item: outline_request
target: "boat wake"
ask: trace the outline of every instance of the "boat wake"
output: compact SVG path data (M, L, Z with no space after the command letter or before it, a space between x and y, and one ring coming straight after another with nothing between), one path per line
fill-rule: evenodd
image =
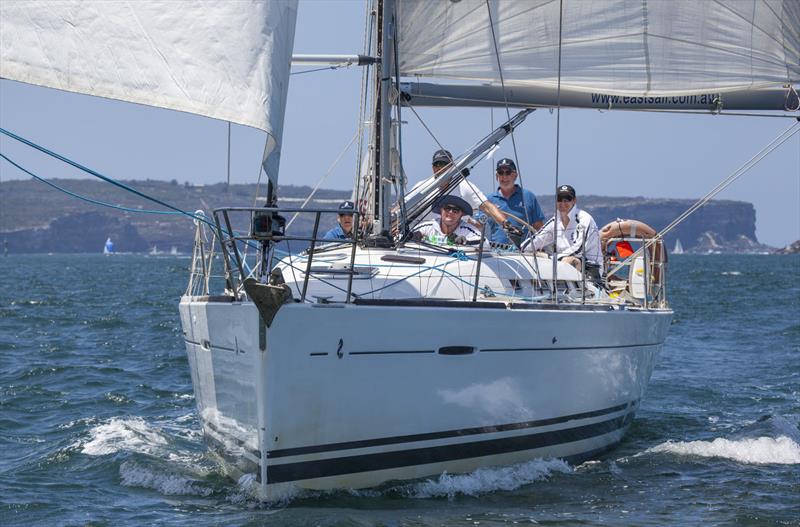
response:
M483 468L467 474L450 474L444 473L437 478L407 485L399 489L401 494L413 498L428 498L445 497L451 499L458 495L476 496L497 491L511 491L534 482L546 480L554 473L572 473L573 469L565 462L559 459L537 459L527 462L505 467Z
M111 454L121 451L125 451L148 454L156 454L168 444L168 439L163 433L147 424L142 418L113 418L107 422L93 427L90 431L90 440L82 444L81 452L88 455L99 456Z
M666 453L684 456L693 456L730 459L737 462L749 464L800 464L800 444L787 436L774 437L762 437L733 440L718 438L711 441L666 442L649 449L644 453Z
M184 473L167 471L162 465L151 466L131 460L122 463L119 470L122 485L128 487L135 487L153 489L163 495L180 496L199 496L208 497L216 491L206 483Z
M680 441L667 441L649 449L639 455L650 453L664 453L682 456L691 456L727 459L746 464L778 464L787 465L800 464L800 432L796 417L787 418L777 415L764 415L756 420L748 422L740 429L727 437L716 438L712 440ZM722 428L716 425L715 429Z
M74 445L81 453L92 456L101 456L123 454L128 456L118 467L122 486L153 489L164 495L191 495L207 497L216 491L213 484L206 480L215 473L214 466L205 460L198 434L190 428L168 429L151 424L139 417L114 418L90 428L89 438ZM187 440L195 443L199 451L183 448L180 443ZM186 420L179 418L175 421Z

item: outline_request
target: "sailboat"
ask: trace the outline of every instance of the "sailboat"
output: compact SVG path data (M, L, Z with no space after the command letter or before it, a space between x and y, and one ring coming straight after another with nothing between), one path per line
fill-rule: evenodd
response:
M673 254L683 254L684 250L681 242L680 239L676 239L675 246L674 244Z
M537 108L639 109L717 113L723 109L794 110L797 98L800 4L793 2L716 2L714 10L699 2L476 1L374 0L367 24L368 46L363 55L292 57L297 2L271 2L182 4L141 2L124 6L93 4L91 15L77 17L68 4L21 3L3 7L2 77L95 95L190 112L258 128L266 133L262 166L268 178L263 208L224 208L197 215L191 275L179 309L199 417L206 440L233 476L251 474L265 500L296 489L358 488L552 456L574 462L598 456L621 441L640 406L672 318L665 287L667 270L660 239L643 240L614 291L609 287L615 268L601 282L548 255L470 246L439 246L416 241L409 234L442 195L453 190ZM325 244L319 231L324 217L337 211L278 207L278 170L290 66L292 62L350 62L367 68L362 160L353 193L357 230L353 238ZM405 194L401 152L402 110L410 106L497 106L509 110L507 121L459 154L445 173ZM310 214L313 232L287 232L287 215ZM215 254L221 253L225 283L215 290L211 278Z
M108 237L104 245L103 252L106 255L113 254L114 246L114 245L110 237Z

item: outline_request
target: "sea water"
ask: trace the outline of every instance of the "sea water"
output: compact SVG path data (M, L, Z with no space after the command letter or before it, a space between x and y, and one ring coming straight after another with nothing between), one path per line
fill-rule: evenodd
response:
M0 260L0 525L320 525L453 526L538 524L563 525L800 525L800 256L675 256L669 263L669 297L676 315L641 409L623 443L599 459L574 466L553 458L359 491L302 492L268 505L254 499L252 478L230 481L207 455L199 427L176 306L187 282L188 259L170 256L100 255L9 256Z

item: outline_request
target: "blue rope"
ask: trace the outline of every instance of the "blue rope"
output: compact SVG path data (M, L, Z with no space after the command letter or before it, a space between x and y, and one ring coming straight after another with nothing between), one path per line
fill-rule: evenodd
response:
M12 160L0 152L0 156L13 166L37 180L50 186L68 195L90 203L115 209L130 212L154 214L161 214L174 215L180 213L173 211L162 211L142 209L132 209L93 199L74 193L40 177L29 171Z
M151 196L149 196L131 187L117 181L56 153L0 127L0 133L1 133L26 145L74 167L93 176L103 180L113 185L128 191L148 200L173 210L180 214L185 215L195 220L202 221L213 227L213 225L206 219L185 211Z

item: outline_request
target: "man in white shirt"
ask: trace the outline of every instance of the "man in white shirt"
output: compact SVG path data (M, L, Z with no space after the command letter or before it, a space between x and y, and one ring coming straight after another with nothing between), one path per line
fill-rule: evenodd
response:
M534 237L523 245L523 250L539 250L544 248L552 250L555 237L556 257L560 260L566 262L581 270L581 255L585 258L588 266L599 267L599 274L603 272L603 259L600 247L599 231L595 222L590 214L578 208L575 190L571 185L562 185L557 188L557 211L554 217L550 219Z
M463 219L465 215L471 215L474 211L468 202L458 196L445 195L434 204L432 211L441 217L422 222L414 229L413 240L426 242L438 245L478 245L482 236L478 230Z

